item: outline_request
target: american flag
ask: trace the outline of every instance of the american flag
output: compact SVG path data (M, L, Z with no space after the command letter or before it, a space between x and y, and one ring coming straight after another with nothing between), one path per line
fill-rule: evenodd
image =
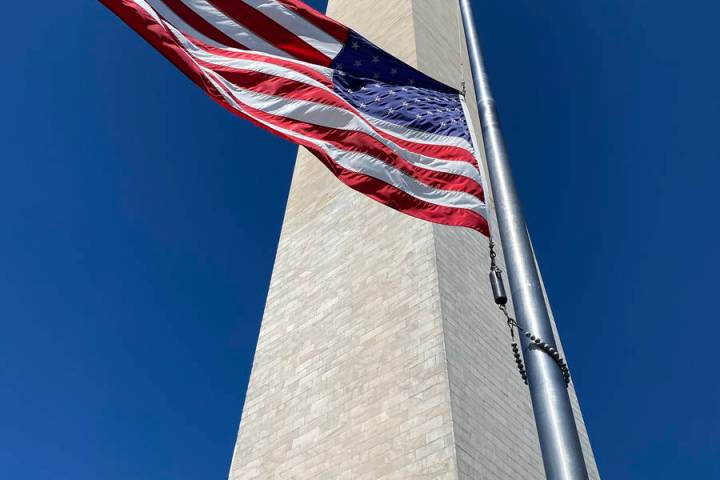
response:
M468 114L461 94L402 62L353 31L297 0L100 0L224 107L259 126L312 151L337 178L352 188L388 206L415 217L442 224L469 227L488 235L486 208L476 146L467 118Z

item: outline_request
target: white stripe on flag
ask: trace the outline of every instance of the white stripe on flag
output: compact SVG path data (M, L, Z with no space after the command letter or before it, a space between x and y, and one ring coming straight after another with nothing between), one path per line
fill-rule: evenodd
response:
M134 0L137 4L150 13L145 6L147 2L155 11L150 14L157 18L156 12L160 14L167 22L162 22L158 19L158 23L172 24L173 25L184 32L211 46L219 48L228 48L228 47L219 43L196 30L175 14L173 10L168 7L165 3L160 0Z
M205 0L180 0L187 6L217 29L224 33L249 49L261 52L265 52L284 57L290 56L289 54L277 48L260 37L242 25L236 22L219 10Z
M319 82L295 70L278 65L257 60L240 59L218 55L200 48L189 40L180 32L170 25L168 25L183 46L193 57L197 59L213 65L222 66L246 70L250 70L275 76L282 78L286 78L327 90L326 87ZM307 68L311 68L315 71L331 80L331 69L307 63L281 58L282 62L297 62Z
M471 210L484 216L486 208L483 202L473 195L464 192L443 190L428 186L403 172L372 156L358 152L351 152L342 150L327 143L323 148L338 164L350 170L370 176L389 184L421 200L438 205Z
M148 2L153 3L153 0L149 0L146 3L146 0L131 0L136 4L142 8L145 12L152 16L155 21L159 23L163 23L162 22L154 6L149 5Z
M473 147L465 139L458 137L442 135L429 132L422 131L408 127L395 124L368 115L367 120L376 127L383 130L392 135L401 139L416 142L420 142L439 146L447 145L462 148L473 154Z
M323 31L275 0L241 0L253 7L277 23L293 33L319 51L323 53L332 59L341 51L344 45Z

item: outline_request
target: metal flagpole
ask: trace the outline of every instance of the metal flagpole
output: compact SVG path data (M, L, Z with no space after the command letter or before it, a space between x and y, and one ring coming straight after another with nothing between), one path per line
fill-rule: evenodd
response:
M521 327L556 348L555 340L550 319L519 199L515 187L484 63L474 22L470 0L459 0L469 54L481 124L488 171L494 199L499 232L505 257L515 313ZM548 353L534 344L525 335L521 335L531 397L547 480L588 480L587 471L564 377L558 365Z

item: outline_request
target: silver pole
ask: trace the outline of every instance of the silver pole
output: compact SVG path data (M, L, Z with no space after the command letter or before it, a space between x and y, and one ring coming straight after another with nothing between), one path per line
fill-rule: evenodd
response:
M499 232L505 259L515 313L520 325L557 349L555 340L522 210L515 187L477 35L470 0L459 0L468 48L481 124L489 176L494 199ZM522 335L525 362L527 367L529 387L547 480L587 480L588 476L569 397L561 370L548 354L539 349L533 349L528 339Z

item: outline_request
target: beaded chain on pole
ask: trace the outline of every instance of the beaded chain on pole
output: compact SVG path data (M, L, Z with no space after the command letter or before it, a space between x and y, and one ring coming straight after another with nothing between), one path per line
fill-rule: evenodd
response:
M537 349L543 351L551 357L561 370L567 387L570 382L570 376L569 369L565 361L557 350L539 337L519 326L515 319L511 317L507 310L507 297L502 277L502 271L497 265L496 259L497 255L494 248L494 242L490 239L489 246L491 263L490 268L490 281L495 302L505 317L509 328L512 341L511 345L519 373L525 384L528 383L526 370L521 356L519 343L515 339L515 335L514 330L517 329L519 333L524 335L530 340L529 349Z

